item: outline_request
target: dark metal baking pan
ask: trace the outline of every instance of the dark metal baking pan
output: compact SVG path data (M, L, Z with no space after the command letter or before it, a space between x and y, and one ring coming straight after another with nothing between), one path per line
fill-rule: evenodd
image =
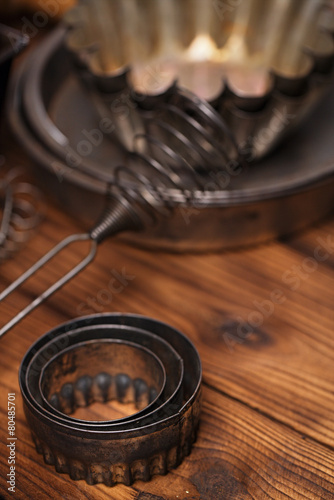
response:
M10 68L14 58L28 43L28 37L25 36L18 31L2 24L0 24L0 120L3 114L3 103L5 95Z
M134 243L177 251L207 251L259 243L275 237L291 233L313 223L334 209L334 144L332 139L334 131L334 94L331 86L325 100L301 128L274 153L258 163L236 175L224 173L221 178L222 189L204 192L190 208L186 206L181 192L169 189L168 194L174 205L173 215L141 233L130 233L129 238ZM85 224L93 222L103 207L108 181L113 179L113 170L124 158L124 154L110 138L106 137L85 156L85 173L79 166L70 167L62 160L53 135L58 130L75 152L81 140L88 140L84 130L89 132L99 128L99 118L72 70L62 45L64 30L60 27L32 53L14 75L8 109L11 126L15 134L36 162L36 177L49 193L60 203L63 208Z

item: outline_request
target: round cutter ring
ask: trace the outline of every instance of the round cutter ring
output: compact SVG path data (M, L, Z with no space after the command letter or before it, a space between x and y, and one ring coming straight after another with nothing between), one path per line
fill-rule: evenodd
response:
M109 487L122 482L128 486L136 480L149 480L152 475L163 474L178 466L189 453L196 437L201 403L201 363L198 353L193 345L184 335L168 325L152 319L137 315L103 314L85 317L63 324L41 337L27 352L20 367L20 386L23 398L25 415L30 426L37 451L43 454L46 463L54 465L58 472L69 474L72 479L85 481L89 484L103 483ZM121 402L134 402L139 412L125 418L107 421L83 421L70 416L78 406L87 406L95 401L105 402L111 399L117 399Z

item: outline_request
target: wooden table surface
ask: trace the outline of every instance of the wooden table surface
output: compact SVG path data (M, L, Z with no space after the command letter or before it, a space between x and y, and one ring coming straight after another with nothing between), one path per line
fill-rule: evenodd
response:
M306 231L288 239L234 252L199 255L176 255L139 249L113 238L101 245L96 261L78 277L40 307L2 339L0 353L1 393L0 408L1 430L0 453L1 478L0 493L4 498L31 499L47 499L184 500L334 499L334 493L334 285L334 218L329 218ZM92 313L116 311L144 314L166 322L184 332L197 345L203 364L203 407L198 438L191 454L179 468L165 476L154 477L149 483L137 482L131 487L88 486L84 481L74 482L68 476L59 474L36 453L24 416L18 382L18 371L23 355L34 341L50 328L84 313ZM30 243L11 260L1 266L1 289L10 283L59 240L81 229L75 221L49 205L44 220ZM77 246L1 305L1 322L5 323L54 277L73 263L83 249ZM9 471L7 439L7 393L16 395L16 493L7 491L6 475ZM113 270L132 276L120 294L114 294L108 303L101 304L101 290L106 289ZM3 151L9 166L24 161L22 151L8 143Z

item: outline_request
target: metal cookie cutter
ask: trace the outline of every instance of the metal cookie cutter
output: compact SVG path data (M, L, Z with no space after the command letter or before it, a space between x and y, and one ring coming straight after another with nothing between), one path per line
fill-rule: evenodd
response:
M178 466L189 453L196 438L201 404L201 362L197 351L193 345L182 333L163 323L143 316L114 314L104 314L85 317L63 324L41 337L27 352L21 364L19 376L25 414L38 452L43 454L46 463L55 466L57 472L69 474L73 480L84 480L89 484L103 483L109 487L122 482L128 486L137 480L148 481L154 475L161 475ZM94 401L105 402L116 398L120 402L134 402L138 410L135 414L118 420L102 421L86 421L71 417L76 408L90 405Z
M80 78L86 85L97 110L104 118L109 108L109 117L115 125L115 134L126 149L131 150L132 138L147 129L147 117L141 108L151 109L151 115L157 119L156 104L167 101L181 89L186 89L210 104L224 117L236 139L238 145L249 161L262 158L289 132L295 129L323 95L329 91L329 83L333 82L334 44L334 6L323 0L301 0L297 2L283 2L279 0L252 0L233 2L228 6L207 0L164 0L153 2L146 0L130 0L126 2L103 0L84 0L66 15L65 21L70 29L64 41L79 69ZM173 127L185 133L184 124L173 121ZM210 128L204 120L204 128Z

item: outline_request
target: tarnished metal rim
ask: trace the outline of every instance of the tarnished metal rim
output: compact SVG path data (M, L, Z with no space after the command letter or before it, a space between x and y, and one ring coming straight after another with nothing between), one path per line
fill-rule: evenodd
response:
M149 480L154 474L164 474L181 463L184 457L188 454L195 439L198 425L201 400L201 364L199 356L193 344L181 333L166 324L143 316L114 314L105 314L85 317L63 324L44 335L27 352L21 364L19 377L26 417L31 428L37 451L43 454L46 463L55 465L57 471L70 474L72 479L84 479L89 484L103 483L109 486L119 483L130 484L136 480ZM90 336L92 345L99 342L99 338L107 338L108 328L110 332L118 330L119 343L126 342L121 335L128 330L137 335L138 345L147 332L144 346L150 350L148 343L151 334L168 344L170 349L176 352L183 361L185 370L180 389L184 399L178 403L171 403L171 398L156 411L148 414L141 427L137 427L138 419L136 415L113 428L112 423L88 422L84 429L80 427L80 421L70 418L59 419L55 413L45 411L29 393L29 366L39 352L55 347L58 353L65 351L64 340L74 332L71 345L75 346ZM94 342L94 329L99 332ZM53 349L48 356L49 360L55 353ZM40 368L42 371L47 359ZM167 383L170 376L167 371ZM36 374L35 381L40 378Z
M139 328L110 325L94 325L71 330L47 341L34 355L31 360L26 366L23 389L26 394L34 410L38 416L53 417L55 421L65 425L68 420L75 420L76 429L96 431L97 422L93 423L70 418L63 413L57 411L49 405L45 405L38 386L41 374L46 365L51 361L55 354L63 353L69 347L76 346L80 341L117 340L124 343L131 341L141 346L150 348L162 363L165 370L169 375L168 382L164 388L162 399L159 399L152 410L156 412L165 404L172 404L181 409L182 403L180 399L184 373L183 360L171 345L159 337ZM121 421L98 421L99 428L106 426L110 432L126 429ZM147 407L132 417L140 428L144 419L144 425L151 413L151 408Z
M156 409L163 397L166 386L166 371L162 362L154 352L141 345L122 339L101 338L97 339L94 334L94 338L71 345L53 356L49 361L44 364L39 377L38 392L42 399L42 407L48 412L64 421L71 421L77 425L78 423L87 424L87 429L109 423L105 421L82 420L70 416L78 407L88 406L97 400L104 402L119 397L122 402L129 383L131 384L131 394L134 399L133 403L139 403L139 396L145 395L145 407L137 412L125 417L113 420L114 425L139 418L141 416L146 416ZM142 378L132 379L125 377L124 370L119 371L118 378L114 376L114 381L100 366L97 375L98 388L92 388L93 378L84 376L76 377L77 384L69 383L65 387L69 388L79 386L77 390L70 394L70 404L65 414L61 405L61 397L67 403L66 393L64 399L59 391L45 393L46 389L50 388L50 377L54 386L59 380L59 373L54 377L55 370L69 371L68 363L71 357L86 359L85 353L79 352L95 350L100 347L100 355L94 352L94 358L101 364L104 350L119 351L125 347L131 360L131 365L135 365L137 360L133 353L141 355L152 359L144 364L145 368L154 368L154 377L149 381L157 386L151 388ZM115 394L108 395L108 389L117 383L123 393L119 395ZM183 369L178 375L179 383L177 387L181 385L183 377ZM120 355L113 360L113 366ZM87 369L85 365L83 371L87 374ZM179 367L183 368L182 359Z

